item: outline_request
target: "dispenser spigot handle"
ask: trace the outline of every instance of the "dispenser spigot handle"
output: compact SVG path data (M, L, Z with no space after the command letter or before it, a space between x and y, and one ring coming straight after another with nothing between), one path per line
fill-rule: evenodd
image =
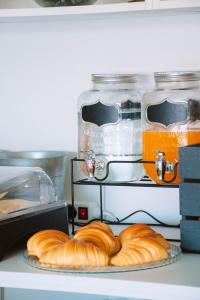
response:
M165 153L161 151L156 151L157 155L156 162L156 169L157 175L159 180L164 180L164 179L166 168Z
M156 151L157 155L156 162L156 169L157 175L159 180L164 181L165 181L165 173L170 173L174 171L174 166L173 162L166 161L165 158L165 152L163 152L159 150L160 151Z

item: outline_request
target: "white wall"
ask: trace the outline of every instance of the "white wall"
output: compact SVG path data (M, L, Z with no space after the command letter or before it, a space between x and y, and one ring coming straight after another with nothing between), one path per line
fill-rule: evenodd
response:
M82 91L90 87L90 74L95 72L116 71L134 71L146 73L162 70L200 69L200 43L199 39L200 27L200 14L165 16L137 16L133 14L118 15L74 17L62 22L42 22L0 23L0 96L1 110L0 125L1 149L19 150L26 149L51 149L77 151L77 98ZM152 200L156 200L152 207L154 212L166 221L174 223L179 221L178 193L174 190L161 196L156 194L152 195ZM127 188L126 193L128 202L124 205L129 212L137 208L132 200L133 189L131 193ZM144 199L144 203L140 202L142 208L149 207L149 200L146 190L141 189L141 195L136 199ZM115 199L116 189L105 193L107 197ZM124 200L124 190L117 194L118 203L120 197ZM120 209L117 213L123 214Z
M18 23L0 24L0 95L1 107L0 130L1 143L0 148L13 149L65 149L76 152L77 146L77 127L76 104L78 96L82 91L90 86L90 73L108 70L150 72L157 70L182 69L200 69L200 43L198 37L200 30L200 19L199 14L182 16L144 17L129 14L125 16L112 16L102 17L98 16L77 18L63 22Z

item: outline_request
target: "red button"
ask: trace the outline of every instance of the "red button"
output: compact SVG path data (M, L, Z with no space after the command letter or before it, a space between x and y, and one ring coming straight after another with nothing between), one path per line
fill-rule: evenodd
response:
M88 220L88 208L86 207L78 207L78 218L81 220Z

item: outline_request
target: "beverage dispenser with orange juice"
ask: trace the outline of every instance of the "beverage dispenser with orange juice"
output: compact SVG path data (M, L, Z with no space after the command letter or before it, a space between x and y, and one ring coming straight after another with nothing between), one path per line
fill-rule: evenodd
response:
M173 183L177 184L180 183L178 165L178 148L184 146L197 143L200 143L200 72L196 71L189 71L185 72L181 71L171 72L158 72L154 73L155 85L155 89L145 94L143 100L143 137L142 141L143 145L143 150L142 157L144 161L153 161L156 163L144 163L146 174L154 181L158 183Z

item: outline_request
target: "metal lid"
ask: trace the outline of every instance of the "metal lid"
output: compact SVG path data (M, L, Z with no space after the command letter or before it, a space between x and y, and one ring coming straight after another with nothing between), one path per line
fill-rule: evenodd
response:
M92 74L92 81L96 83L133 83L137 82L137 74Z
M166 72L156 72L154 73L154 77L156 82L173 82L190 81L199 81L200 79L200 71L170 71Z

